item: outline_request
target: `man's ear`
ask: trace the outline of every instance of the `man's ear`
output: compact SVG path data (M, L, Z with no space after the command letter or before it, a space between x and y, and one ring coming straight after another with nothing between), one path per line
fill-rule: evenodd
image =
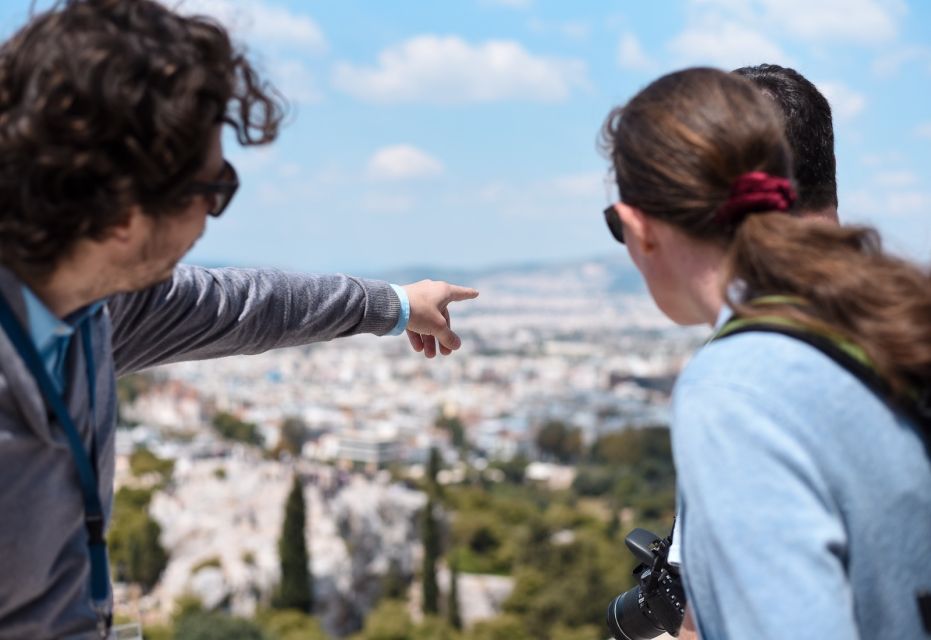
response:
M139 206L133 206L126 210L117 222L106 229L103 234L103 241L109 240L124 244L130 244L137 240L141 233L147 233L145 227L149 222Z
M639 209L619 201L615 207L624 225L625 243L641 253L646 254L652 252L656 245L656 240L653 220Z

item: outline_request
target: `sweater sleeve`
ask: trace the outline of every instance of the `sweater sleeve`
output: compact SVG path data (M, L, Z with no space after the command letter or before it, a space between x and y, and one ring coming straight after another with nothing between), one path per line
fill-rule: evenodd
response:
M271 349L299 345L362 333L386 334L397 324L400 311L398 296L388 283L339 275L305 275L266 269L211 269L180 265L170 280L141 291L114 296L107 302L113 325L113 349L117 376L165 363L212 358L241 354L257 354Z
M762 640L842 638L848 640L858 638L851 587L845 570L847 541L842 519L815 457L797 435L803 426L790 423L790 416L761 392L735 385L694 380L677 387L673 407L673 445L683 509L680 533L683 545L682 562L687 594L702 638L709 640Z

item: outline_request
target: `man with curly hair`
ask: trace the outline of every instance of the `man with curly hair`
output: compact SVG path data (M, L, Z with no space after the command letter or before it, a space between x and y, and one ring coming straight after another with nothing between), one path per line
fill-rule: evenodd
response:
M221 128L230 125L242 145L262 145L276 139L283 112L278 98L233 45L223 27L204 17L182 17L153 0L67 0L36 16L0 48L0 338L0 637L29 639L106 637L112 603L103 537L112 502L116 413L115 377L164 363L253 353L362 333L407 334L414 349L430 357L458 349L461 340L449 327L448 304L478 296L476 290L428 280L405 286L339 275L313 276L269 270L211 269L176 265L204 231L207 216L220 217L240 184L235 169L222 155Z

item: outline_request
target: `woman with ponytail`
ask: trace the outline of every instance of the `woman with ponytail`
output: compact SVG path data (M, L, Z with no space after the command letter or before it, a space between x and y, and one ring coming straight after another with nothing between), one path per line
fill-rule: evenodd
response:
M792 213L791 163L779 116L758 89L741 77L710 69L691 69L661 77L607 117L602 136L614 168L621 200L605 212L612 234L625 245L660 309L678 324L709 324L720 334L700 351L681 374L673 396L672 441L678 477L683 578L696 625L703 640L931 638L921 615L931 610L931 465L927 398L931 383L931 274L925 269L884 253L875 230L800 218ZM774 330L753 330L767 322Z

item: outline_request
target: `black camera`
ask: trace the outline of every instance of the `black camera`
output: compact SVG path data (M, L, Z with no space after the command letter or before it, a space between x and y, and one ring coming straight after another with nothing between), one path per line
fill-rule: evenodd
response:
M625 537L625 544L641 564L634 569L634 575L638 576L638 585L616 597L609 606L607 616L607 625L615 640L648 640L664 633L677 636L684 617L686 602L684 590L677 567L668 563L668 556L673 534L665 538L661 538L655 534L644 529L636 528Z

